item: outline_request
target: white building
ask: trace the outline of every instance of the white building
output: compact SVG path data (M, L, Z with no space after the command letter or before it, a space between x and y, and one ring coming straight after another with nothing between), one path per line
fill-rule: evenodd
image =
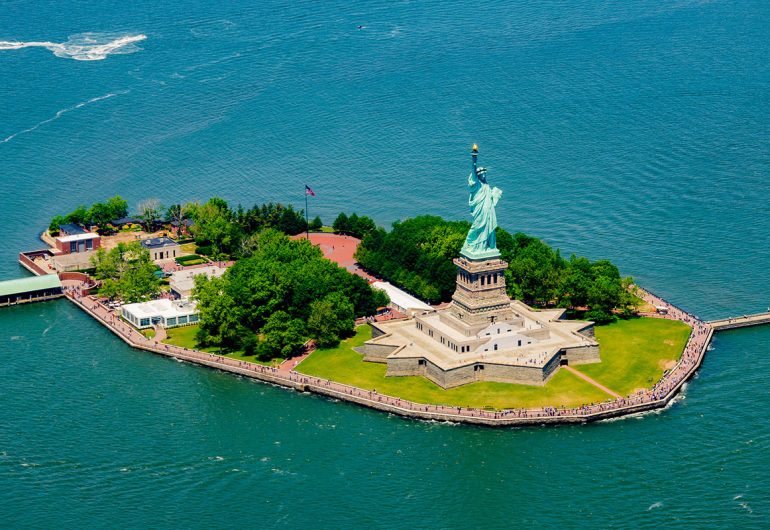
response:
M388 282L380 281L371 283L371 287L377 289L384 291L390 298L390 305L400 312L407 314L411 312L418 312L432 310L433 308L429 305Z
M195 324L199 321L199 314L193 301L187 300L174 301L167 299L160 299L147 302L128 304L121 307L121 314L126 320L139 329L152 327L156 324L166 328Z
M173 272L169 280L169 284L172 292L181 298L187 298L191 295L194 284L194 277L198 275L205 275L210 278L219 277L223 275L226 269L215 266L209 266L192 269Z
M179 244L167 237L157 237L155 238L145 239L140 241L140 244L149 251L151 258L154 262L158 262L172 260L181 255L181 247Z

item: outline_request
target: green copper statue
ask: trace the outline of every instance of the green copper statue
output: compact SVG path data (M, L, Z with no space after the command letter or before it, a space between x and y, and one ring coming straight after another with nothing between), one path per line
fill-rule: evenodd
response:
M496 246L496 237L495 230L497 226L495 207L502 193L499 188L490 186L486 180L486 169L482 167L477 167L478 146L474 144L472 151L472 171L468 177L469 195L469 205L473 219L472 224L460 253L469 259L489 259L500 256Z

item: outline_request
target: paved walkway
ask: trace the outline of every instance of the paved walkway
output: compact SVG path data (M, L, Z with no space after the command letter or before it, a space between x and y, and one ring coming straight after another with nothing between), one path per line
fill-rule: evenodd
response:
M167 332L165 328L159 325L155 325L154 328L155 334L154 339L157 341L161 342L167 338Z
M622 398L622 396L616 392L599 383L585 374L567 365L561 367L561 369L565 369L570 372L592 385L606 393L616 398Z
M294 368L300 363L306 359L313 351L310 351L299 356L288 359L284 361L280 364L278 368L279 372L286 373L293 372Z
M351 236L329 233L309 233L309 240L315 245L320 247L323 252L325 257L352 273L362 277L371 283L371 282L379 280L361 269L354 257L354 254L361 240ZM292 236L292 239L305 239L305 234Z

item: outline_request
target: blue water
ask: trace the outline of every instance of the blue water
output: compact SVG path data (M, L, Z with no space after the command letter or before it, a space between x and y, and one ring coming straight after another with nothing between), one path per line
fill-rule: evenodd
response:
M305 182L316 191L310 211L329 222L340 210L365 212L383 224L425 212L463 219L469 144L478 142L490 181L505 191L497 212L501 226L539 236L568 253L611 259L641 283L706 319L763 310L768 306L770 134L770 4L758 1L560 2L173 2L33 3L7 0L0 5L0 41L80 43L83 32L102 42L126 35L147 35L134 52L84 62L39 46L0 50L0 201L4 243L0 249L0 278L18 277L17 250L41 246L37 237L52 215L119 193L133 205L151 196L168 203L219 196L245 205L272 200L303 206ZM660 415L584 427L500 431L410 422L131 351L64 301L0 310L0 520L7 526L187 526L348 527L659 526L767 527L770 523L770 428L767 423L770 329L755 329L721 334L683 401Z

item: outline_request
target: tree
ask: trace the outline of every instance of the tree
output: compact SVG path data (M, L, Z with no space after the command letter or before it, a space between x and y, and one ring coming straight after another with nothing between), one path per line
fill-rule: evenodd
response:
M588 292L593 282L591 264L587 258L583 257L578 257L573 254L563 272L559 288L560 294L560 305L563 307L581 307L588 305Z
M166 219L174 224L178 227L178 233L180 234L187 233L187 227L185 221L190 218L190 212L193 207L190 203L183 204L179 203L180 204L174 204L169 207L166 214Z
M150 258L149 252L137 241L127 243L121 243L108 251L102 248L98 249L91 261L95 268L95 277L102 280L100 294L109 298L118 298L126 303L140 302L154 298L159 293L159 280L155 274L157 267Z
M65 224L66 220L63 216L55 216L51 221L48 228L50 236L58 236L60 233L60 225Z
M637 312L642 301L638 295L638 291L633 282L632 277L625 277L621 283L621 294L619 307L624 318L630 318Z
M93 203L88 211L88 215L89 223L93 225L98 225L100 232L103 231L107 224L115 218L111 209L107 204L99 203Z
M343 212L338 215L333 224L333 227L335 231L349 234L360 239L364 237L369 233L373 231L377 228L376 223L369 216L360 216L353 212L349 217Z
M199 313L199 329L196 336L198 343L202 345L217 345L221 348L232 349L236 348L240 342L240 336L243 330L239 321L239 316L236 303L226 291L226 280L222 278L209 278L205 275L196 275L194 279L194 286L192 294L192 298L196 300Z
M148 232L152 231L157 220L160 219L162 212L162 206L159 199L151 198L152 199L147 199L139 203L137 209L139 215L145 228Z
M347 232L349 228L348 223L348 216L343 212L341 212L334 221L332 227L337 232Z
M262 358L269 351L272 357L290 358L298 354L305 342L305 325L303 321L299 319L293 318L287 313L282 310L272 314L265 325L262 330L263 338L263 342L267 347L267 351L260 353Z
M317 216L310 222L309 226L309 230L314 231L318 231L322 229L323 225L322 221L320 217L321 216Z
M420 216L415 218L394 223L391 232L385 232L382 228L369 231L364 237L356 252L355 257L364 268L400 286L418 297L431 303L436 303L450 298L455 289L456 271L452 259L458 256L470 225L465 222L449 222L435 216Z
M233 214L225 200L215 197L202 205L198 205L190 212L195 224L190 228L198 244L209 243L212 248L212 256L216 259L230 255L239 249L242 235L239 225L233 219Z
M118 195L111 198L107 200L106 205L111 217L110 220L111 221L126 217L128 214L128 202Z
M319 346L324 347L336 346L342 337L351 334L354 328L354 308L352 303L342 294L338 292L332 292L322 299L311 302L310 313L307 323L309 333L316 339Z
M78 207L65 217L65 222L80 225L86 224L88 220L88 209L83 205L78 206Z

